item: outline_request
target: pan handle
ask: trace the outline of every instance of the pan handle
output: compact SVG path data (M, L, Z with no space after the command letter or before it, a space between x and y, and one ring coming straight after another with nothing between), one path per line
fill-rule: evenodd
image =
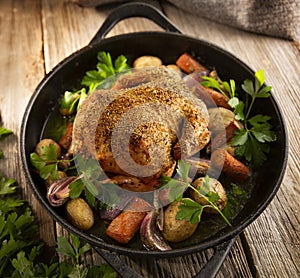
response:
M215 250L214 254L213 255L200 271L199 273L192 277L195 278L215 278L218 273L226 257L231 249L233 245L236 240L236 237L233 238L221 244L214 248Z
M110 251L99 248L94 246L93 249L110 265L121 277L126 278L143 278L143 276L142 276L137 273L129 266L124 262L121 259L117 254L113 253Z
M235 237L221 244L214 248L214 254L201 270L192 278L214 278L219 271L224 261L235 241L237 237ZM116 254L106 250L94 246L93 249L109 264L118 272L121 277L126 278L142 278L142 276L134 271L132 268L122 261L120 257Z
M151 20L168 32L182 33L160 10L151 5L145 3L139 2L132 2L121 5L112 11L110 15L106 19L102 25L89 44L89 45L93 45L101 41L106 35L116 24L124 19L134 17L140 17L147 18Z

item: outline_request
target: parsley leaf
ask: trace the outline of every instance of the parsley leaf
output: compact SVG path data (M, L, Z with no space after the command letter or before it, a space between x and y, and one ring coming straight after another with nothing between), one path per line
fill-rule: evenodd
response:
M68 116L73 114L78 111L79 108L82 103L86 98L87 96L85 87L81 89L74 92L66 91L60 103L60 113L65 116Z
M247 79L242 85L243 90L249 95L251 96L251 101L249 107L248 106L244 117L239 117L243 120L244 128L238 130L230 142L231 145L236 147L235 154L242 159L244 157L247 161L252 163L253 168L257 168L259 166L265 161L270 150L270 146L265 143L273 142L277 140L276 133L271 130L272 126L269 122L272 118L269 116L258 114L250 118L249 117L252 108L257 97L258 98L266 98L270 96L271 86L264 86L265 79L263 69L255 73L255 78L254 82Z
M4 127L0 127L0 139L2 139L9 135L11 135L13 132L11 130L7 129Z
M11 130L7 129L4 127L0 127L0 140L5 138L13 133ZM0 158L3 158L4 155L2 150L0 148Z
M176 215L176 219L179 220L185 220L190 221L191 225L192 224L200 223L203 210L204 207L198 203L193 200L189 198L183 198L181 201L182 204L179 206L179 210Z
M180 181L169 177L163 176L161 180L162 184L163 185L171 188L169 198L172 203L175 199L183 204L179 205L179 210L176 215L176 219L181 220L187 220L192 223L196 223L200 222L202 213L205 207L210 207L217 211L228 225L231 225L227 219L219 209L215 203L220 198L219 195L211 191L210 186L210 180L208 176L205 177L205 181L203 186L198 190L192 185L187 181L189 180L188 175L190 165L186 162L180 159L177 163L177 173L181 179L185 181ZM196 202L189 198L184 198L182 197L184 190L189 187L192 190L196 191L199 195L207 200L208 204L204 206Z
M93 92L97 87L104 88L109 88L114 81L116 80L115 75L124 73L128 71L129 67L127 63L127 58L123 55L118 56L114 63L113 62L110 53L104 51L100 51L97 55L98 62L96 66L97 70L93 70L87 71L81 82L82 85L89 87L89 93Z
M16 189L15 182L15 180L10 178L7 178L3 177L0 173L0 196L3 195L14 193Z
M160 180L160 184L165 188L163 189L170 189L169 194L170 203L176 200L179 201L182 199L183 194L187 187L187 186L185 183L164 175L162 175L159 180Z
M189 177L188 179L189 168L189 164L184 162L183 160L179 160L177 164L177 171L178 175L182 178L184 182L188 183Z
M55 147L53 144L49 144L51 145L41 147L41 153L40 157L36 152L30 154L30 159L32 164L39 172L40 177L45 180L49 178L53 179L54 180L58 179L58 164L61 160L57 159L57 155Z
M249 162L251 162L253 167L255 168L262 164L267 158L266 154L269 153L270 148L267 143L276 141L276 133L272 129L272 125L268 122L272 119L268 116L262 115L256 115L250 118L251 113L254 103L257 98L266 98L270 96L271 86L264 86L265 81L264 70L259 70L254 75L254 81L246 79L241 86L241 87L246 94L246 98L245 103L238 98L236 91L236 86L234 80L230 80L229 82L222 82L217 78L203 76L203 81L200 83L204 86L212 88L226 96L229 95L228 104L234 109L235 119L242 122L244 127L241 129L236 131L235 135L230 142L231 145L236 147L235 152L239 158L244 158ZM251 97L250 104L248 98Z
M87 71L81 81L81 85L87 86L88 92L86 88L82 88L78 90L73 92L67 91L65 92L60 104L60 113L65 116L71 115L77 112L83 102L87 97L87 96L98 88L107 89L115 82L116 78L119 74L123 74L129 71L130 67L127 63L127 58L123 55L118 56L113 63L110 53L104 51L100 51L97 55L97 60L96 69Z

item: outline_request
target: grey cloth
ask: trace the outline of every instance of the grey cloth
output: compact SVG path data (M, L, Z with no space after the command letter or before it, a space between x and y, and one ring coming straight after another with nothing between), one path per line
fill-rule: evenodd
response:
M183 0L166 0L170 3L188 12L213 20L217 22L253 32L294 40L296 42L300 45L300 0ZM96 6L106 4L131 2L133 1L115 0L73 0L81 5L86 6Z

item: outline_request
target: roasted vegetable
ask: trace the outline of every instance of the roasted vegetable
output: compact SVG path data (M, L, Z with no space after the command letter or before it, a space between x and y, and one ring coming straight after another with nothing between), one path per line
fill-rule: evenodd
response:
M196 71L200 71L207 70L206 68L197 61L190 55L188 53L184 53L177 59L176 64L177 66L186 73L188 74L192 73Z
M182 203L180 202L175 201L169 205L165 211L164 215L164 219L163 234L164 239L170 242L178 242L183 241L192 236L196 229L198 225L198 223L194 224L190 223L190 221L184 220L177 220L176 217L178 210L179 212L179 207Z
M247 166L227 152L226 150L220 148L220 149L215 150L212 154L211 159L212 163L212 167L216 169L222 169L222 171L233 179L243 181L249 178L250 174L250 170Z
M153 56L139 56L133 63L133 68L150 67L161 66L162 64L162 60L160 58Z
M58 159L61 155L61 148L58 143L57 144L54 140L47 138L43 139L36 145L35 153L36 152L40 158L43 154L43 150L41 150L45 147L49 147L49 145L54 145L56 151L56 155Z
M66 130L64 134L61 138L59 142L59 145L66 150L68 150L70 148L72 141L73 122L68 122L66 126Z
M128 243L139 229L140 225L147 213L152 207L147 202L140 198L137 197L133 200L132 200L122 213L121 213L111 222L106 231L107 235L120 243L124 244Z
M143 220L140 227L140 234L141 240L145 247L146 248L150 250L157 250L162 251L171 250L171 248L164 239L157 225L157 214L154 209L147 213L147 214Z
M83 230L87 230L91 228L94 224L94 217L93 212L87 203L81 198L76 198L68 201L66 205L66 213L69 220L72 224L78 228Z
M220 210L222 210L225 208L227 199L226 197L226 193L221 183L217 180L213 178L209 178L209 193L214 192L212 193L216 193L219 197L219 198L215 203ZM209 204L209 203L206 198L205 198L195 191L191 189L190 194L192 199L198 203L204 206ZM200 190L204 185L205 181L205 177L201 177L197 179L191 184L198 190ZM217 214L219 212L214 209L210 207L206 207L205 206L204 211L211 213Z
M219 108L212 108L208 109L209 115L209 130L215 134L216 134L225 130L224 129L235 119L235 115L231 110L221 107L217 107Z

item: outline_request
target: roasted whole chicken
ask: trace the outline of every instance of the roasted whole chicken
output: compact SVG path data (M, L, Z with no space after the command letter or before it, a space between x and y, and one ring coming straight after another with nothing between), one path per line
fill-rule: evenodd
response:
M137 177L140 183L140 188L135 188L134 191L150 191L159 185L158 179L162 174L172 176L177 159L189 157L200 151L210 141L210 133L208 129L208 112L206 106L200 99L193 96L188 88L176 72L163 66L137 69L131 73L121 76L110 90L99 90L88 96L80 108L76 116L73 129L72 152L76 155L80 155L98 160L104 172L117 175L122 175L127 181L130 176L136 184Z

